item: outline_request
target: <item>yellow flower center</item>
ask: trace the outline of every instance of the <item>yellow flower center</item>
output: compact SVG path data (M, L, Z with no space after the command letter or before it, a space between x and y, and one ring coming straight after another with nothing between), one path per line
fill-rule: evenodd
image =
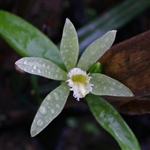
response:
M93 85L89 82L91 77L89 77L87 73L79 68L73 68L68 74L69 79L67 81L69 86L71 87L70 90L74 92L73 96L79 101L79 99L85 97L88 93L92 91L92 87Z
M71 79L72 79L73 82L77 82L85 84L87 81L88 77L86 75L80 74L76 74L74 75L73 75Z

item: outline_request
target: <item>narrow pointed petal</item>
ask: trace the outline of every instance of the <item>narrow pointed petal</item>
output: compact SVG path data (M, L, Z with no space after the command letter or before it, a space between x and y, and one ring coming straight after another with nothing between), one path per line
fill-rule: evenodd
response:
M31 136L33 137L35 136L43 130L52 120L58 116L64 107L65 104L69 94L69 88L67 84L68 83L64 83L59 86L59 87L54 90L49 94L46 97L43 101L39 109L36 114L32 124L31 127Z
M135 136L128 126L119 114L109 103L99 96L95 96L95 95L90 94L85 97L85 98L89 106L91 111L93 114L95 118L102 127L107 131L116 139L122 150L140 150L140 147L138 142Z
M69 71L73 68L74 68L77 62L78 55L79 49L78 38L75 28L69 19L66 19L65 25L64 26L62 38L61 42L60 51L62 58L67 69Z
M60 80L66 80L67 78L67 73L63 70L60 68L55 64L48 60L42 58L30 57L26 57L19 59L15 64L21 69L31 74L37 75L51 79Z
M91 78L90 83L94 85L92 88L92 92L90 93L97 95L102 95L115 96L119 96L128 97L133 96L133 94L130 89L118 81L105 75L96 73L93 73L89 75L93 78Z
M83 70L87 71L104 53L110 48L114 41L116 36L116 30L114 30L107 32L107 33L98 39L88 46L81 56L81 58L79 60L77 67L82 69Z

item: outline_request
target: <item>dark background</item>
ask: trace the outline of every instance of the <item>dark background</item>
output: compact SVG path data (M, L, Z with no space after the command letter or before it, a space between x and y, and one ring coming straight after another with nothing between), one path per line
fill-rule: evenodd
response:
M5 150L98 150L118 150L120 149L116 141L105 131L98 124L93 117L86 104L81 101L77 103L71 97L68 101L65 108L59 116L44 130L40 134L33 138L30 137L30 126L37 110L42 100L49 91L45 90L45 85L47 85L46 89L51 81L44 78L32 76L28 74L22 74L15 70L14 62L21 57L2 39L0 39L0 68L1 66L0 75L0 149ZM47 35L55 44L59 43L61 38L63 25L64 25L65 18L69 18L73 23L77 30L89 22L94 18L105 12L120 2L122 2L122 0L80 0L28 0L24 1L16 0L1 0L1 9L6 10L20 16L35 26ZM121 114L136 136L140 143L142 150L150 150L150 114L137 115L133 116ZM118 43L138 34L149 30L150 20L150 10L145 10L118 31L115 43ZM34 87L34 82L38 83L38 86L45 92L37 92Z

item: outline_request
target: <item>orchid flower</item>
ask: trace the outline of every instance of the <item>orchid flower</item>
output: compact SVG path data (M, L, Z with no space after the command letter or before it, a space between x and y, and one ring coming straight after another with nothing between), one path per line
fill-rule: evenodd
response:
M26 57L22 58L15 63L19 68L31 74L37 75L51 79L61 81L61 85L48 94L43 101L36 114L31 127L31 135L32 137L36 135L42 131L51 121L59 115L63 108L69 95L70 91L73 91L73 95L78 101L83 98L90 93L95 95L124 96L133 96L132 91L124 85L118 81L112 78L100 73L95 73L89 72L89 70L93 64L97 62L100 57L109 49L115 40L116 32L115 30L110 31L98 39L88 46L79 59L78 60L79 46L77 34L75 28L69 19L67 18L64 26L62 38L60 48L60 54L66 68L64 70L51 61L42 58L30 57Z

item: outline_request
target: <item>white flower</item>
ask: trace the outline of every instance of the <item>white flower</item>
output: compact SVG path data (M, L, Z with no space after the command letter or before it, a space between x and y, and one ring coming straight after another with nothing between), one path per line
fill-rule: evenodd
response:
M88 74L84 71L79 68L73 68L73 70L72 68L68 74L67 74L69 78L67 81L69 86L71 87L70 90L74 92L73 95L79 102L79 99L85 97L88 93L92 91L92 88L93 84L90 84L90 81L91 77L87 75L90 75Z
M61 85L59 86L48 94L43 101L35 117L31 127L31 135L32 137L36 135L42 131L51 121L59 115L65 105L65 104L70 92L70 90L73 91L73 95L78 101L85 96L90 93L96 95L122 96L133 96L132 92L124 85L116 80L104 75L97 72L97 65L93 69L93 64L97 62L99 59L110 47L112 45L116 35L116 31L114 30L108 32L100 38L95 41L88 46L79 59L78 60L79 46L78 39L76 31L72 23L67 19L63 30L63 34L60 47L60 52L52 53L52 59L48 60L42 58L30 57L26 57L19 60L15 63L18 67L26 72L36 75L39 75L51 79L55 80L62 81ZM55 62L53 56L61 56L61 59L57 59L59 60ZM86 72L90 72L90 76ZM57 62L57 64L54 63Z

